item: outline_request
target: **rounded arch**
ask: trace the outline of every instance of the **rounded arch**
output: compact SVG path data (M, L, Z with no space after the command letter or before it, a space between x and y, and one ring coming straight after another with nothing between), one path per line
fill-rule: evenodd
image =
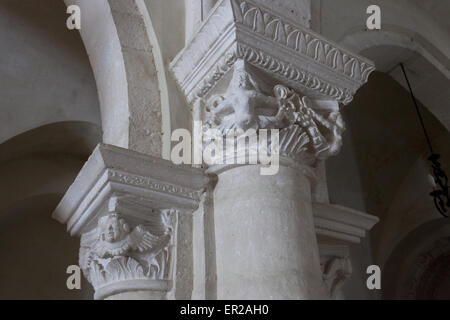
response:
M121 1L104 0L100 1L80 0L64 0L66 5L78 5L81 10L81 28L80 33L90 60L97 86L101 112L103 135L103 142L127 148L160 157L163 153L168 154L167 150L170 146L170 118L168 92L165 76L164 65L156 36L147 10L143 0Z
M347 33L341 40L340 43L351 48L358 53L360 53L374 47L385 46L396 46L416 52L422 56L436 68L440 70L450 80L450 70L449 59L439 48L435 46L420 34L404 28L392 26L383 26L382 30L374 32L360 31L360 28L354 28ZM391 70L380 70L377 65L378 71L388 72Z
M384 298L391 299L440 299L444 298L448 299L450 295L450 291L444 287L450 283L450 272L448 268L448 263L450 260L450 220L435 219L434 220L424 223L412 231L399 243L391 254L383 270L382 283Z
M403 62L406 68L416 96L444 125L450 131L450 116L440 102L450 100L450 44L448 40L449 26L443 12L448 11L449 5L447 0L434 0L432 5L420 0L379 0L377 4L381 10L381 30L367 30L366 21L366 9L371 4L369 0L360 1L348 0L337 1L327 0L321 0L319 33L374 61L378 70L388 74L407 89L402 72L398 66L399 62ZM360 11L361 15L348 13Z
M397 45L417 52L422 55L437 68L442 68L449 79L450 71L450 45L448 41L448 29L442 22L442 14L438 15L438 11L446 10L448 6L445 1L437 1L431 8L419 0L399 0L395 1L385 0L380 0L377 5L381 8L381 30L367 31L365 16L351 15L346 14L350 11L365 13L370 1L341 0L338 4L331 0L323 0L328 20L339 23L324 25L323 30L326 35L347 46L353 50L359 52L370 47L382 45Z
M2 200L0 204L0 211L14 203L18 203L24 199L49 193L62 195L72 183L86 160L101 138L101 130L99 126L88 122L76 121L66 121L42 126L28 131L14 137L0 145L0 175L2 179L0 186L0 191L2 195Z
M450 131L450 117L445 107L441 102L450 99L450 92L447 87L450 87L450 61L443 51L436 47L421 35L415 32L399 27L394 27L384 26L381 31L371 32L361 32L359 31L351 32L344 36L341 42L345 45L352 48L359 53L374 61L378 70L387 73L398 82L406 89L408 89L403 74L398 66L401 61L407 70L408 77L414 89L415 95L440 121Z

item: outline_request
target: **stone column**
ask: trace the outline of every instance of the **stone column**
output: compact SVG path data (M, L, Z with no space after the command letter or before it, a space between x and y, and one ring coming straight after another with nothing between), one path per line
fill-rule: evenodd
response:
M332 103L322 104L319 110L319 104L282 85L275 85L272 96L264 94L257 85L260 81L247 69L243 60L238 60L235 64L229 85L224 95L215 97L210 104L206 104L206 129L213 129L220 139L211 141L205 140L205 150L223 145L221 140L229 138L231 133L236 143L231 153L226 148L224 160L221 153L210 158L212 165L208 171L219 176L214 192L214 219L217 274L217 299L246 299L319 299L328 297L323 281L313 217L311 183L316 184L316 170L317 162L337 152L341 145L341 136L344 126L336 105ZM261 164L236 166L238 161L247 160L253 155L261 161L270 149L275 163L270 163L273 171L265 172ZM275 110L272 115L258 114L257 107ZM261 139L267 135L270 128L270 140Z
M260 165L253 165L223 168L217 171L218 181L214 191L214 209L217 267L217 299L318 299L326 297L320 269L319 253L316 239L311 202L310 180L312 176L311 169L298 165L289 165L282 162L277 175L260 175Z
M99 144L53 213L53 217L66 225L71 235L81 237L79 260L79 264L85 276L95 289L95 299L167 299L169 294L175 290L176 264L177 255L190 255L183 246L189 241L183 237L185 225L179 224L198 207L201 192L208 180L202 171L184 166L174 166L171 162L113 146Z
M344 224L327 223L325 227L318 227L313 210L316 199L328 199L312 194L318 190L327 190L317 185L327 183L319 176L320 166L326 158L339 152L342 142L341 136L345 126L340 114L339 103L348 104L357 90L365 82L374 68L370 61L354 54L290 20L288 11L283 15L281 7L276 13L257 0L221 0L195 36L172 63L171 68L182 90L194 109L194 120L202 121L204 131L211 132L212 139L203 139L204 150L218 150L223 145L221 140L231 136L244 143L225 155L216 152L207 161L209 173L218 177L213 193L214 251L216 278L215 288L218 299L302 299L331 298L334 294L334 286L329 284L335 275L335 266L329 270L325 261L330 255L319 252L317 236L320 232L331 234L330 239L352 237L352 232L360 232L359 228L338 229ZM268 134L264 130L271 130L267 146L272 155L280 156L279 169L274 175L262 175L263 162L259 156L266 151L259 142ZM368 222L361 230L371 229Z
M214 199L214 209L217 282L217 299L336 299L339 293L339 289L352 272L348 245L357 244L378 221L376 217L341 206L314 202L310 184L316 183L318 178L311 169L306 166L291 163L282 158L278 174L266 176L260 175L260 166L219 166L208 169L219 176L213 195Z

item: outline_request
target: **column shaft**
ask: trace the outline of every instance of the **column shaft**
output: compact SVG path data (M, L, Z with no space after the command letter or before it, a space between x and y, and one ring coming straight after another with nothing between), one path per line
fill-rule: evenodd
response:
M232 168L218 174L219 178L214 192L217 269L217 299L316 299L325 297L320 266L318 248L313 221L309 180L302 169L281 166L278 174L270 176L260 175L260 165L251 165Z

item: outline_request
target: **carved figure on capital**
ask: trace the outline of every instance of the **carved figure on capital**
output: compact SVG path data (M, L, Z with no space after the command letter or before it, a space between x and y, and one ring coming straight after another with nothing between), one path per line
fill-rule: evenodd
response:
M205 133L209 129L216 129L220 135L239 136L249 129L257 131L261 129L280 129L280 152L285 155L304 158L306 152L307 157L323 159L338 152L342 144L342 134L345 129L345 124L338 109L327 110L318 108L311 99L283 85L274 86L272 96L263 93L258 86L258 82L246 69L246 61L239 59L235 62L231 80L225 93L212 97L206 105L206 123L204 127ZM210 138L209 134L204 136Z
M80 265L87 279L95 288L116 281L134 279L163 279L167 278L170 264L172 231L171 221L174 213L171 209L161 213L153 225L138 225L132 229L119 212L112 212L100 218L96 228L89 232L82 235L80 253Z

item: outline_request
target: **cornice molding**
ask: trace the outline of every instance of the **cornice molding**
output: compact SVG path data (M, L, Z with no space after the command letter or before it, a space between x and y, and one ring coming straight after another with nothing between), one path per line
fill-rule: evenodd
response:
M354 54L338 45L325 39L321 36L291 21L252 1L244 0L222 0L200 28L189 44L185 48L172 62L171 67L177 81L191 104L209 94L218 83L232 68L237 59L242 59L277 79L281 83L312 97L335 100L345 104L349 103L357 89L366 82L374 67L373 63L365 58Z
M351 244L360 243L361 239L365 237L366 233L379 221L378 217L372 215L339 205L323 203L314 203L312 204L315 228L319 243Z
M62 223L67 224L67 228L71 235L79 235L90 230L95 227L98 218L110 199L115 196L140 199L137 202L149 208L158 209L172 208L185 212L194 211L198 206L201 194L209 180L202 170L186 166L176 166L172 162L139 153L129 150L109 145L99 144L96 148L63 198L53 213L52 217Z

